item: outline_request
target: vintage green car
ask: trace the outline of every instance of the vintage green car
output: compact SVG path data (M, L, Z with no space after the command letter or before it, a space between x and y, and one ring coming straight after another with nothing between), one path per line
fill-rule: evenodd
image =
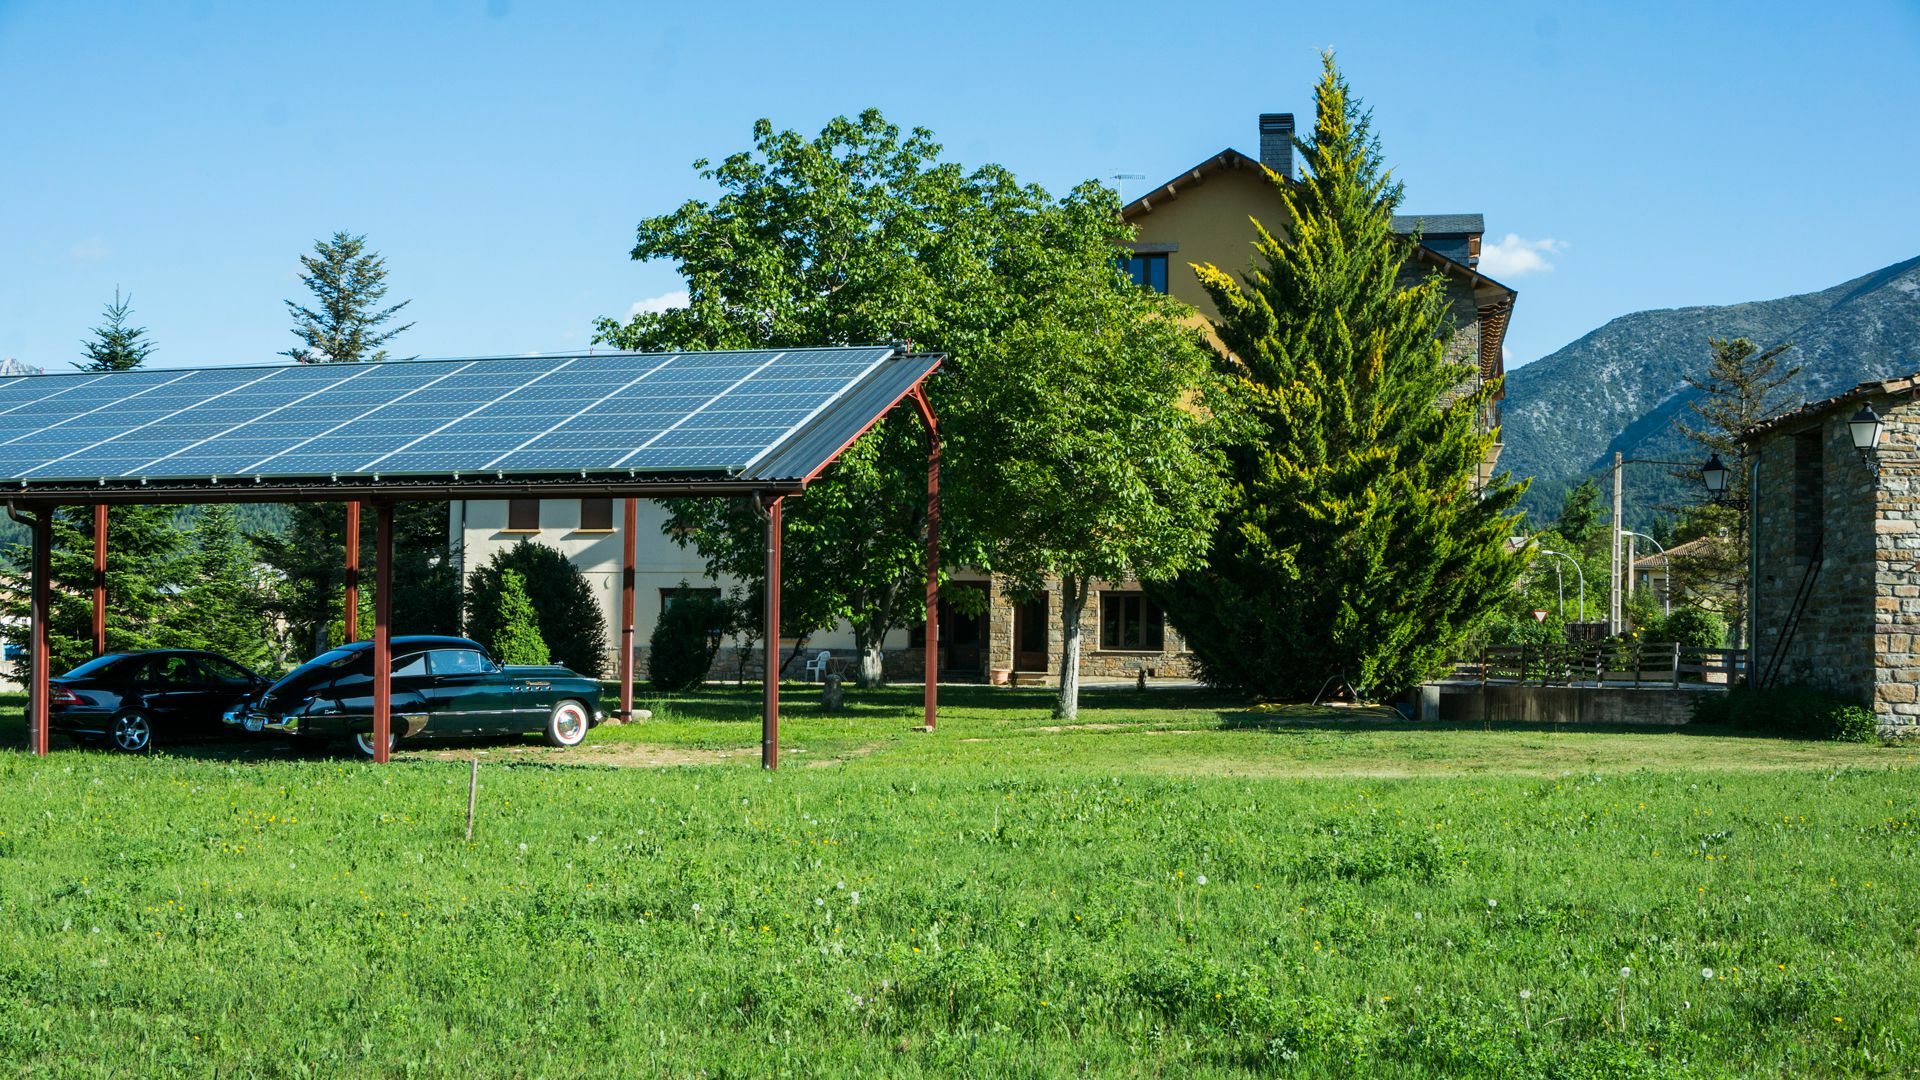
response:
M583 741L589 729L602 721L599 683L561 666L501 665L479 643L459 637L405 636L392 639L391 744L414 739L541 733L552 746L571 747ZM223 718L228 725L250 731L276 732L316 743L346 742L363 755L373 755L372 679L373 645L363 641L336 648L298 667L270 687L253 702L236 707Z

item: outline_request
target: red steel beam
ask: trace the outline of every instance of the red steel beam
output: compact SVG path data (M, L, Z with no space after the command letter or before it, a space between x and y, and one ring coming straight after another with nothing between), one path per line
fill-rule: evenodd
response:
M94 529L94 546L92 600L92 624L94 655L99 656L106 654L106 577L109 519L108 507L104 504L97 504L93 507Z
M376 582L373 672L373 731L374 761L382 764L389 760L389 743L392 731L391 712L391 632L393 595L392 554L394 507L388 500L376 503Z
M344 644L358 640L358 615L360 551L361 504L357 499L346 504Z
M766 541L766 588L765 664L762 744L762 766L771 771L778 768L778 734L780 666L780 624L782 516L783 498L776 497L767 504Z
M49 703L50 685L49 626L51 614L51 580L52 510L48 508L37 512L32 524L32 575L30 609L29 715L28 719L30 748L35 755L44 756L49 752Z
M637 499L627 497L624 501L622 532L621 615L620 714L623 721L631 721L633 717L634 695L634 676L635 574L637 519Z
M912 395L927 432L929 443L927 495L928 500L925 647L925 685L924 690L925 730L935 730L937 715L938 626L939 580L940 472L942 444L936 419L923 387L916 385Z

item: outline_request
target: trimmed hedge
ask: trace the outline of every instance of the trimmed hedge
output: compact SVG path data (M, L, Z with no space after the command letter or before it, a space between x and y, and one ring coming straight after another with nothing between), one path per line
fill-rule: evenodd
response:
M1694 704L1694 718L1697 723L1740 728L1791 737L1840 741L1871 742L1878 738L1878 721L1869 709L1826 691L1797 684L1764 690L1741 685L1724 695L1704 695Z

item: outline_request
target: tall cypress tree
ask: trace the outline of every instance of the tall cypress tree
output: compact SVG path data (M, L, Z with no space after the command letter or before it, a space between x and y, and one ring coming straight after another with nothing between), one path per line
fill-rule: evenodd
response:
M1184 632L1208 681L1275 698L1305 698L1339 675L1366 695L1396 690L1436 673L1465 632L1507 594L1524 562L1505 548L1521 488L1503 479L1476 491L1476 472L1497 438L1476 425L1498 384L1460 392L1472 369L1445 359L1451 332L1443 283L1437 276L1403 288L1400 274L1413 249L1390 228L1402 190L1385 169L1370 123L1328 54L1316 91L1317 119L1312 139L1299 144L1310 174L1297 184L1273 176L1284 208L1285 239L1260 227L1254 267L1241 279L1210 265L1195 267L1222 314L1216 329L1228 351L1219 359L1250 410L1251 434L1232 454L1235 491L1205 567L1158 591L1171 620Z

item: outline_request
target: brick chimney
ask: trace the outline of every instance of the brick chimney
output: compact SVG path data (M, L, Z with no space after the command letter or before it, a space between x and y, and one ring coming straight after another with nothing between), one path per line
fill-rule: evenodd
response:
M1259 157L1262 164L1283 177L1293 180L1293 141L1295 133L1295 119L1292 113L1272 113L1259 115Z

